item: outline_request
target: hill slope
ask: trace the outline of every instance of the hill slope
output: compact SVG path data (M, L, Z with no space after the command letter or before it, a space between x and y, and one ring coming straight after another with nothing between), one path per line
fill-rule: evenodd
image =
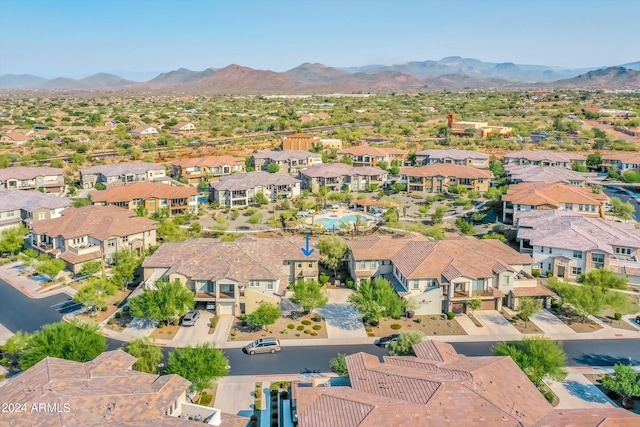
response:
M556 81L550 85L554 87L579 88L596 88L617 89L640 88L640 71L633 70L623 67L609 67L607 68L591 71L573 78Z

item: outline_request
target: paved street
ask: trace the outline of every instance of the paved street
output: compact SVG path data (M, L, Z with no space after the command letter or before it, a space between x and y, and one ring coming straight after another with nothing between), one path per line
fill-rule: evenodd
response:
M607 185L603 185L603 192L609 197L616 197L625 202L630 202L634 206L635 210L634 214L637 219L640 212L640 202L637 201L637 198L640 198L640 194L636 194L630 195L625 191L618 185L613 185L609 184Z

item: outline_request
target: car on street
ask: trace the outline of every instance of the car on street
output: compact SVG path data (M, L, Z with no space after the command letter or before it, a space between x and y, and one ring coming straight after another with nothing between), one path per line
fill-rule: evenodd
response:
M399 334L393 334L388 336L382 337L374 341L374 345L384 348L388 347L392 342L397 342L398 338L399 338Z
M214 301L208 301L206 304L206 309L209 310L215 310L216 308L216 302Z
M636 323L638 323L640 326L640 315L639 315L638 316L637 315L635 319Z
M191 311L190 311L186 314L185 315L182 320L182 326L194 326L199 318L200 316L199 312L197 310L193 310Z
M243 352L249 355L253 355L257 353L274 353L281 350L280 342L275 338L269 337L271 338L262 338L255 341L249 344L243 348Z

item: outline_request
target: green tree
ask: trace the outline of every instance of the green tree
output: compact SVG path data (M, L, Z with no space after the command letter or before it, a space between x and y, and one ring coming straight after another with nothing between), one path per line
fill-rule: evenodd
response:
M508 184L506 171L503 166L501 162L497 160L490 160L490 170L495 178L495 182L497 187L502 187Z
M209 190L209 182L205 181L200 181L197 186L197 190L201 192L205 192Z
M311 280L300 280L291 287L294 293L293 301L300 305L308 312L324 306L328 303L328 295L327 293L318 282Z
M102 262L99 260L93 260L83 263L81 269L79 273L80 276L91 276L101 271L102 266Z
M381 160L377 162L376 166L380 168L380 169L387 170L389 168L389 164L385 161Z
M476 233L476 231L473 225L462 218L457 218L455 222L456 227L458 227L459 231L463 234L468 235L472 235Z
M496 233L489 233L482 236L483 239L493 239L498 240L504 243L508 242L507 241L507 239L504 235Z
M378 321L382 317L400 318L404 304L387 279L377 277L372 280L365 279L361 281L356 290L348 298L350 305L366 318Z
M10 228L3 230L0 234L0 253L9 253L14 255L18 254L24 245L25 237L29 232L27 228L22 225Z
M494 187L490 187L484 195L484 197L490 201L495 202L500 201L503 194L498 188Z
M444 218L444 216L447 210L446 206L437 206L434 212L431 217L431 220L433 224L441 224Z
M394 193L398 193L406 190L407 186L405 183L397 182L396 182L390 186L390 188Z
M9 155L5 154L0 154L0 169L8 168L12 163L13 161Z
M111 271L113 279L121 289L125 289L129 283L133 280L135 271L141 264L141 260L132 249L126 249L115 252L112 256L112 264Z
M338 354L335 358L331 359L329 363L332 371L341 377L349 377L348 367L346 361L346 354Z
M582 163L583 162L574 161L572 164L572 170L578 172L589 172L589 168Z
M499 342L493 349L493 354L497 356L510 356L514 361L525 373L534 384L539 387L544 379L548 378L558 381L563 381L566 377L568 373L566 369L566 354L558 343L543 338L545 337L525 337L522 341L514 342Z
M266 170L270 173L274 174L278 172L280 170L280 166L278 164L274 163L269 163L266 168Z
M621 290L627 290L629 284L627 276L619 276L612 271L604 268L600 268L598 269L593 269L580 278L580 282L585 286L595 287L599 287L604 294L610 289Z
M276 323L276 322L281 316L281 310L279 306L271 303L261 305L255 310L247 316L246 321L249 324L256 327L265 328L268 332L268 327Z
M390 208L385 211L383 215L383 217L387 225L392 226L398 223L399 219L399 215L398 208L393 207L395 208Z
M322 258L323 264L334 271L334 277L337 273L337 269L346 258L348 250L348 248L345 241L339 237L335 236L328 236L318 240L318 250Z
M106 308L106 301L107 297L115 295L119 289L118 285L111 280L105 278L91 277L77 292L72 299L86 307L93 307L94 310L99 309Z
M195 302L193 292L181 284L179 280L171 282L167 279L161 279L156 281L153 288L146 288L140 295L129 300L130 312L133 317L147 318L161 322L166 322L177 319L185 314L194 307Z
M583 285L579 286L553 280L547 285L562 298L563 302L570 304L578 315L582 317L584 323L589 315L597 316L606 308L623 310L627 307L628 301L624 295L618 292L606 292L607 289L600 286Z
M206 389L213 385L213 381L224 376L228 375L229 369L228 370L229 363L222 350L216 348L213 344L207 343L203 343L195 346L189 346L181 348L177 348L169 354L169 359L167 373L179 375L192 382L191 388L195 391L200 394Z
M480 308L482 304L482 300L478 297L474 297L472 298L466 302L467 307L471 310L473 316L474 311Z
M158 346L154 345L152 340L148 337L134 339L126 343L123 348L124 351L137 358L137 360L132 367L134 370L153 374L157 374L159 364L163 358L162 350Z
M20 368L24 371L47 357L53 357L80 362L84 362L92 360L107 349L107 342L106 337L98 333L98 326L79 322L70 323L62 322L46 325L40 330L32 335L27 346L23 351L20 358Z
M640 183L640 172L634 171L624 171L620 179L624 182L627 183Z
M518 315L525 323L525 329L528 325L530 318L539 312L542 308L542 301L539 299L531 297L522 297L518 299Z
M611 197L610 201L612 209L612 213L615 218L619 218L623 220L631 220L635 212L635 208L631 203L627 202L622 202L622 200L616 197Z
M587 157L586 162L586 166L591 170L598 170L600 167L602 163L602 157L598 154L589 154Z
M248 218L247 222L255 227L257 224L261 223L262 219L262 213L260 212L256 212Z
M258 205L266 205L270 202L269 201L266 196L262 193L259 193L254 196L254 202Z
M620 177L620 175L617 168L613 166L611 166L607 168L607 177L611 179L619 179Z
M19 362L21 356L24 350L28 348L30 340L32 335L18 330L15 334L8 338L4 344L0 346L0 354L4 354L4 356L10 359L8 363L12 366L17 366Z
M389 343L389 354L392 356L401 356L414 355L413 350L413 346L423 341L424 339L424 333L417 331L408 332L400 333L397 341Z
M72 206L76 208L78 208L91 205L91 200L88 198L73 198L72 201Z
M615 364L614 367L614 373L605 375L602 381L602 385L613 392L620 394L623 398L623 405L628 407L633 405L633 399L640 397L640 376L631 365Z
M36 273L48 276L53 279L64 269L66 265L65 261L61 259L50 258L46 258L39 261L36 267Z
M351 166L354 163L351 157L347 156L342 156L340 160L340 163L346 164Z
M325 208L327 199L327 196L329 192L329 188L324 186L320 186L315 194L316 202L324 208Z

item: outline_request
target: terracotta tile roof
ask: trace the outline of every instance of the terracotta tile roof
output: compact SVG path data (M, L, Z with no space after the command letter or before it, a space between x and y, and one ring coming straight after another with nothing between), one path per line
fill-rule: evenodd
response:
M9 179L26 179L24 180L33 179L37 177L54 176L58 176L62 177L64 173L64 170L60 168L42 167L9 167L11 168L0 169L0 183Z
M79 208L68 208L64 210L59 218L35 222L32 227L36 233L48 235L52 237L63 236L65 240L88 235L102 241L114 236L127 236L141 232L155 229L156 225L154 221L144 218L136 218L135 212L115 206L88 206Z
M476 151L469 150L449 149L429 149L416 152L416 156L422 156L430 158L439 159L443 159L462 160L471 159L488 160L490 156L487 154Z
M555 410L550 413L536 425L539 427L630 427L637 427L640 423L640 417L628 411L617 408L592 408L588 409L569 409Z
M535 151L520 151L507 153L504 157L505 161L509 159L525 159L531 161L548 161L556 163L570 163L574 161L585 161L586 157L576 154L568 152L562 152L543 150L539 150Z
M302 150L287 150L279 151L273 150L275 151L259 151L256 153L252 154L252 157L256 159L268 159L276 161L304 160L311 158L320 159L322 158L322 155L318 153L313 153L308 151Z
M341 154L348 154L356 156L360 156L367 155L375 157L379 156L384 157L391 155L405 155L406 151L394 148L383 148L364 145L360 146L352 147L340 150L336 153Z
M312 178L319 178L317 177L328 178L346 176L377 176L386 175L387 172L377 167L366 166L362 167L355 167L340 163L328 163L326 164L319 164L311 166L308 168L300 171L300 174Z
M400 168L400 174L412 177L436 177L440 176L445 177L452 177L470 179L491 179L491 172L486 169L482 169L474 168L469 166L452 164L437 163L419 167L404 167Z
M147 182L140 182L124 186L120 186L105 190L91 193L91 199L93 203L105 202L109 203L122 202L128 202L137 199L147 200L148 199L171 199L186 198L197 195L197 190L193 187L174 186L167 184Z
M9 139L14 142L25 142L31 140L31 138L23 134L19 133L7 133L5 136Z
M607 154L602 156L602 160L608 160L619 161L623 163L632 164L636 164L640 163L640 153L615 153L613 154Z
M535 165L522 165L506 164L505 168L511 180L526 182L533 182L562 183L569 184L572 182L601 182L596 173L577 172L564 167L554 166L543 167Z
M507 193L502 196L502 200L515 204L536 206L547 205L559 207L561 203L583 204L590 205L602 205L607 199L606 194L594 194L590 189L586 189L574 187L561 183L528 182L511 185Z
M389 259L410 242L415 241L421 241L428 242L429 239L421 235L405 237L395 237L379 235L373 235L362 237L358 240L348 240L346 244L356 260L372 260Z
M192 158L171 162L170 165L175 165L184 168L195 167L195 166L211 168L226 166L245 165L245 161L243 158L230 156L205 156L207 157Z

